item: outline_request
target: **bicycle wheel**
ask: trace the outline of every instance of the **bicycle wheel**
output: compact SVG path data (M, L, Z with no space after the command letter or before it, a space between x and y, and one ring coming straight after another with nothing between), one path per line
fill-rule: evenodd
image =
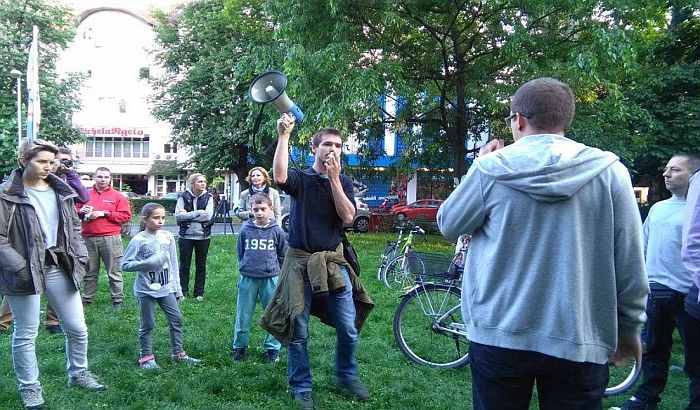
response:
M389 288L400 291L404 291L413 286L416 278L425 275L425 267L422 261L416 256L408 254L403 254L395 257L388 263L381 275L381 279L384 285Z
M610 376L609 384L604 393L604 397L609 397L624 393L631 389L635 384L641 373L641 367L636 365L636 361L631 361L620 367L609 366Z
M394 315L393 328L395 339L401 351L412 361L418 364L442 368L460 368L468 363L468 344L465 327L461 313L461 304L460 289L454 286L426 283L403 297Z

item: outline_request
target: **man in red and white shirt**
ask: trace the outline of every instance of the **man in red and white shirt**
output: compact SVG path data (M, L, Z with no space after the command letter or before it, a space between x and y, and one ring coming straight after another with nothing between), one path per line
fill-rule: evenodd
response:
M120 309L123 301L123 281L120 268L123 251L121 236L121 224L131 219L131 211L128 199L123 194L111 188L111 171L105 167L98 167L93 175L94 186L88 190L91 199L85 204L75 206L82 218L82 232L88 252L89 258L86 273L84 279L82 300L84 305L88 305L92 303L97 291L100 263L101 259L104 263L108 276L113 307Z

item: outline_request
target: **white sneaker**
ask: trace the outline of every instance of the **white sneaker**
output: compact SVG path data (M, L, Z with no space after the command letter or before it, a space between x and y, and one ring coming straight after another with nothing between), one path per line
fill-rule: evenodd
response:
M140 364L140 368L146 370L161 370L161 368L156 362L153 358L149 360Z
M68 385L70 386L83 388L87 390L96 391L102 391L106 390L106 386L105 386L98 381L97 377L91 374L87 369L75 375L69 377Z
M203 361L199 359L193 358L188 355L187 355L184 351L179 354L173 355L171 355L171 361L174 363L185 363L190 365L199 366L203 365Z
M45 407L45 403L42 394L42 388L40 386L32 388L20 388L20 395L25 408L30 409L41 409Z

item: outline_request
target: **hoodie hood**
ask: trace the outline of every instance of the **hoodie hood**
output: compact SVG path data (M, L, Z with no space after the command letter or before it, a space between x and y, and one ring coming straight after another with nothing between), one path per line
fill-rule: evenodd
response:
M278 224L276 220L272 218L270 218L268 224L263 227L259 226L255 224L255 218L254 218L251 213L251 217L247 220L245 221L245 225L251 228L259 229L260 230L264 230L272 228L276 226L278 226Z
M484 174L492 178L498 183L527 194L534 199L543 202L554 202L568 199L582 187L610 166L619 160L616 155L596 148L592 148L564 137L552 134L542 134L523 137L509 146L478 159L474 164Z

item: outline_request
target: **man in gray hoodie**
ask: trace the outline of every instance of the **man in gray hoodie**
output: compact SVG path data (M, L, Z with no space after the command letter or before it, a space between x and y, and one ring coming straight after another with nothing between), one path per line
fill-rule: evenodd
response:
M643 264L641 223L628 171L613 154L583 145L563 137L574 116L574 96L569 87L556 79L542 78L528 82L517 91L511 102L511 114L506 119L516 143L504 148L502 141L494 140L481 147L480 154L459 186L442 205L437 216L439 229L446 237L454 240L461 234L473 234L464 270L462 293L462 311L470 341L470 356L474 409L528 408L536 382L540 408L600 409L608 378L607 362L620 363L641 351L640 332L643 323L648 286Z

